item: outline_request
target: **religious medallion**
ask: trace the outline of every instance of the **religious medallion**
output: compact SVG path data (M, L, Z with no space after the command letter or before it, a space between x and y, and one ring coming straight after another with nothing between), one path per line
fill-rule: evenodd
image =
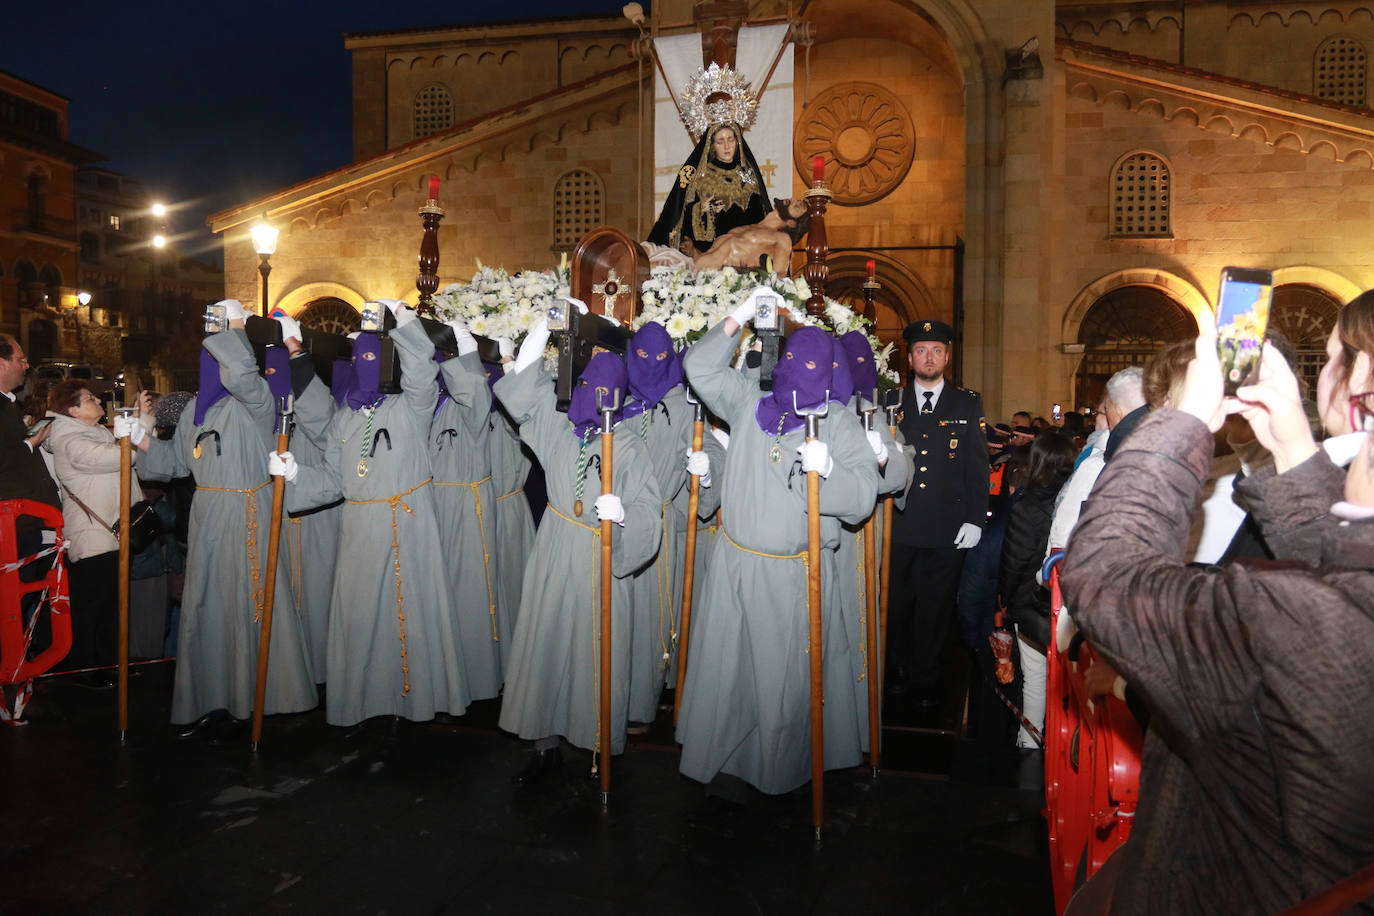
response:
M366 459L360 459L357 465L357 476L360 478L364 478L368 474L369 468L368 463Z

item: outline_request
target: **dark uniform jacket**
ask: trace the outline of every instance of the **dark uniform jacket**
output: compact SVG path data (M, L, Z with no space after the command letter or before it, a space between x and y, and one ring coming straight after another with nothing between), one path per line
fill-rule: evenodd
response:
M26 430L19 405L0 394L0 500L23 499L36 500L56 507L60 506L57 488L42 457L25 442Z
M1151 412L1107 465L1075 528L1062 574L1065 596L1082 631L1148 704L1152 714L1142 759L1137 815L1130 838L1123 847L1112 907L1113 914L1273 913L1288 909L1374 860L1374 782L1369 779L1374 732L1374 521L1341 524L1328 510L1343 494L1344 473L1322 452L1280 476L1264 468L1238 488L1281 561L1231 563L1217 573L1184 565L1189 523L1212 458L1213 439L1204 425L1184 412L1164 409ZM1357 912L1374 912L1374 901L1366 901Z
M915 472L904 510L894 514L893 539L912 547L952 547L960 526L965 522L982 527L986 522L990 473L981 397L977 392L957 387L947 380L931 414L921 415L918 396L910 383L903 389L901 430L908 445L914 448Z

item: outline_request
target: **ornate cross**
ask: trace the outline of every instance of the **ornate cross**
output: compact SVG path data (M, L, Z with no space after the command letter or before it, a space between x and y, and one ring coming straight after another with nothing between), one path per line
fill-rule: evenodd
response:
M773 162L770 158L758 167L763 175L765 182L771 184L774 179L778 164Z
M603 300L603 313L608 316L613 314L617 298L622 292L620 280L614 268L608 271L604 282L593 284L592 289L594 294L602 296Z

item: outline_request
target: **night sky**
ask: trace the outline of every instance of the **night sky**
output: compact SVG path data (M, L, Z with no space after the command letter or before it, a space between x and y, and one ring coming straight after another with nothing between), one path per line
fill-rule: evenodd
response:
M100 165L141 180L155 198L178 205L170 219L182 253L218 252L218 243L205 226L206 214L351 162L351 61L341 36L346 33L507 19L619 13L623 0L512 0L496 5L420 2L413 0L333 0L329 4L299 1L206 5L148 0L114 3L79 0L76 4L30 0L8 4L0 34L0 69L69 98L69 140L107 157Z

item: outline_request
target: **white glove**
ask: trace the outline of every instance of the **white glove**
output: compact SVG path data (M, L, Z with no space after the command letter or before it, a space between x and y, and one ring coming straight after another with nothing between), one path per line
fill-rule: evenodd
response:
M982 529L980 527L970 523L963 523L957 533L954 542L954 546L958 549L971 549L977 545L981 538Z
M585 315L589 313L588 305L583 301L574 297L568 296L565 301L574 306L580 314Z
M244 319L251 317L251 313L247 311L239 300L235 299L225 299L216 304L225 307L225 316L228 321Z
M722 447L728 449L730 441L730 433L719 427L712 426L709 431Z
M752 293L732 311L729 317L733 318L740 326L748 325L755 316L755 297Z
M542 317L528 332L521 346L513 364L513 371L518 372L533 365L541 360L550 336L547 319Z
M116 439L130 438L130 445L136 446L142 441L146 434L138 418L134 416L117 415L114 420L113 431Z
M833 462L826 443L818 439L805 442L796 449L801 454L802 470L807 473L816 472L823 478L827 478L833 469Z
M274 318L281 325L283 340L294 339L299 342L303 340L302 331L300 325L297 320L289 316L283 315L279 315Z
M620 497L612 493L599 496L595 501L594 506L598 521L609 521L624 527L626 515Z
M460 356L476 352L477 346L475 339L463 321L459 318L453 318L445 323L453 330L458 350Z
M870 446L871 447L880 466L885 465L888 459L888 450L880 434L877 430L867 430L866 437Z
M700 485L704 488L709 488L711 484L710 463L708 454L704 451L688 449L686 453L686 469L689 475L700 478Z
M278 453L274 451L269 453L268 469L270 475L284 477L287 482L294 482L300 469L293 455L290 451Z
M515 352L514 345L511 339L507 337L499 337L496 339L500 357L503 360L514 358Z

